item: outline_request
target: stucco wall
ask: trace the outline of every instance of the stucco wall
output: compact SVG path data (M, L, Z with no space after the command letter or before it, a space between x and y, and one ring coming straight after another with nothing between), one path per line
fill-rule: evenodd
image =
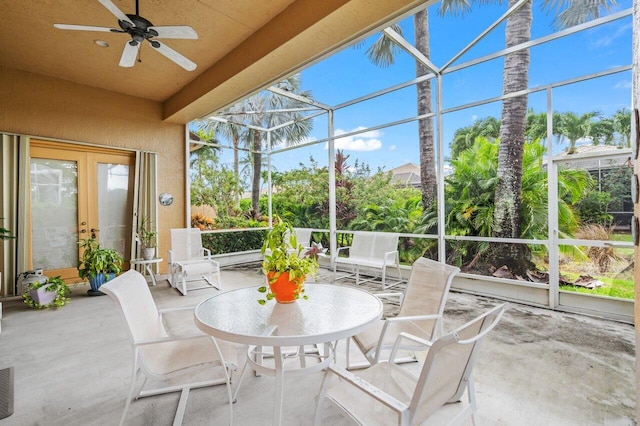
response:
M158 191L174 194L174 203L167 207L159 206L159 222L160 228L159 253L162 257L169 247L169 228L185 226L185 175L184 171L185 157L185 125L161 122L162 104L31 73L0 67L0 132L6 132L55 139L63 141L89 143L113 147L146 150L159 153ZM166 271L166 264L161 264L161 271Z

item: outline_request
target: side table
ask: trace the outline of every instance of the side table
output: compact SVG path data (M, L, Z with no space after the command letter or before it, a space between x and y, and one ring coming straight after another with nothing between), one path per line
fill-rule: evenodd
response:
M151 278L153 286L156 286L156 280L155 275L151 267L152 265L157 264L163 261L163 258L153 258L148 260L141 258L136 258L138 259L133 259L129 262L133 265L144 265L145 270L147 271Z

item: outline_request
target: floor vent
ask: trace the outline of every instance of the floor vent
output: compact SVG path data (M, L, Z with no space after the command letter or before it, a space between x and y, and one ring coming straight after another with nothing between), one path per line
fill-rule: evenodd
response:
M3 419L13 414L14 406L14 367L8 367L10 368L0 369L0 419Z

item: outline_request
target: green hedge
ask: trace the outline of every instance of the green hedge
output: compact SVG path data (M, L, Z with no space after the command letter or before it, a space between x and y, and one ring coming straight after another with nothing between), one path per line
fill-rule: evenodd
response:
M260 249L267 232L267 230L249 230L243 231L216 233L202 233L203 246L211 251L212 254L219 254L239 252Z

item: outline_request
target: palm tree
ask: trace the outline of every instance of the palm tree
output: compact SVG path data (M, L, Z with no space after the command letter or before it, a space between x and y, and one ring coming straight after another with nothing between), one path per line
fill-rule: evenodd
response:
M427 209L435 200L437 179L435 165L433 118L424 118L419 121L419 142L422 201L423 208ZM368 57L374 64L385 67L394 63L394 56L397 50L397 46L383 34L367 51ZM430 40L428 22L428 11L425 9L414 14L415 46L426 58L430 58ZM417 84L417 113L421 116L432 112L432 102L431 81L427 80ZM416 61L416 77L427 74L430 70L420 62ZM402 30L397 24L391 27L397 33L402 34Z
M593 119L599 115L597 112L590 112L580 115L578 115L572 112L568 112L560 114L560 121L558 125L558 132L561 136L569 141L569 148L567 152L568 154L572 154L576 152L576 143L578 140L591 137L592 133Z
M602 144L607 145L613 145L615 138L615 129L613 119L606 117L600 117L597 121L592 122L589 130L590 132L590 137L594 146Z
M527 95L505 98L502 105L500 138L501 142L498 157L499 161L497 174L498 182L495 193L494 230L494 238L517 238L521 237L520 211L521 205L523 148L525 141L527 106ZM560 0L543 0L543 7L558 13L553 21L556 28L564 28L583 23L600 16L601 9L607 10L611 5L615 5L615 0L574 0L570 2L564 2ZM503 73L503 95L528 90L528 73L530 58L529 49L519 49L505 55ZM506 48L514 47L530 41L533 17L531 2L527 1L507 18L505 34ZM492 256L496 265L506 265L514 274L523 275L530 265L526 246L517 244L495 245ZM469 0L444 0L448 5L440 10L462 15L470 10ZM517 4L519 0L508 0L507 6L509 10Z
M298 144L310 134L312 127L312 120L303 120L303 115L299 112L290 110L300 107L306 107L307 105L297 100L268 91L257 94L231 107L226 113L232 113L236 116L235 122L267 129L290 122L291 124L271 132L271 145L277 145L283 143L290 145ZM252 216L259 217L259 202L261 177L263 144L266 140L266 133L250 127L244 134L244 142L251 151L253 168L251 197L252 201ZM275 85L279 89L311 99L311 93L307 91L300 91L300 75L296 74ZM277 110L287 110L281 113Z
M528 141L541 140L545 140L547 136L547 113L543 112L535 113L533 109L529 109L526 120L526 138ZM554 112L552 120L553 127L552 134L558 136L558 124L560 120L561 113Z
M620 147L621 146L629 148L631 147L631 115L630 111L625 108L616 111L612 118L613 125L615 132L619 134L621 139Z
M228 110L230 114L227 122L223 122L211 120L196 120L194 123L200 131L215 135L219 135L231 141L234 149L233 152L234 159L233 170L238 177L239 175L239 149L245 128L235 121L234 108L239 104L236 104ZM236 195L235 200L234 200L237 207L239 204L239 195Z
M459 157L452 161L454 168L453 174L447 177L447 184L445 188L446 212L445 217L446 227L450 235L490 237L494 234L495 189L499 182L497 178L499 141L492 141L479 137L472 147L460 153ZM521 219L522 238L533 239L547 239L548 185L548 173L542 161L546 152L546 145L535 140L525 142L523 156L522 203ZM561 169L558 175L558 187L559 191L558 210L560 232L566 235L572 235L578 228L579 221L571 206L580 198L589 182L590 176L586 171L575 169ZM457 241L450 243L456 250L449 250L447 261L462 266L472 266L478 263L485 263L490 245L484 242ZM437 212L431 208L425 216L422 229L416 229L416 233L430 228L437 222ZM485 270L492 265L487 262L483 265Z
M451 158L454 159L463 151L470 148L475 142L476 138L481 136L490 140L493 140L499 138L500 121L498 118L490 116L476 121L475 121L473 125L457 129L453 136L453 140L451 143Z

